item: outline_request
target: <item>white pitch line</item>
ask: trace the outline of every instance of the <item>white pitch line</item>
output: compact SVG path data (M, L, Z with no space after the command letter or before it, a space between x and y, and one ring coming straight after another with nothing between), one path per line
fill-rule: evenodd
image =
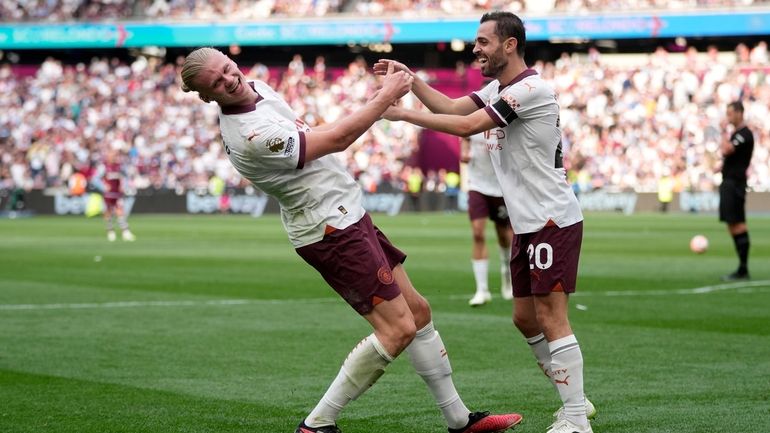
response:
M0 304L0 311L29 310L89 309L131 308L146 307L183 307L206 306L259 305L303 304L328 303L335 303L340 302L340 298L302 298L298 299L231 299L209 300L151 301L126 301L95 303L62 303L40 304ZM693 295L733 290L743 293L750 293L757 292L759 288L770 288L770 280L761 280L723 284L687 289L641 291L637 290L623 291L608 291L576 292L573 296L585 297L590 296L605 296L610 297L633 296ZM431 296L428 298L440 298L452 300L467 300L467 295L452 295L445 297L437 297Z
M90 309L113 308L159 307L211 306L222 306L256 304L268 304L272 305L281 304L306 303L321 303L338 302L337 298L314 298L312 299L269 299L265 300L255 299L231 299L200 301L192 300L168 301L127 301L96 303L64 303L42 304L0 304L0 310L45 310L68 309Z
M587 296L594 295L598 295L614 297L621 296L678 295L693 295L710 293L722 291L747 289L751 289L755 292L757 288L770 287L770 280L762 280L760 281L750 281L730 283L700 287L689 289L661 290L639 291L617 291L595 292L578 292L574 295L583 295Z
M600 296L611 297L634 296L658 296L681 295L694 295L733 290L743 293L752 293L761 291L760 288L770 288L770 280L760 280L758 281L750 281L730 283L687 289L657 290L639 290L617 291L578 291L571 295L581 297ZM451 295L450 299L454 300L463 299L468 299L468 295Z

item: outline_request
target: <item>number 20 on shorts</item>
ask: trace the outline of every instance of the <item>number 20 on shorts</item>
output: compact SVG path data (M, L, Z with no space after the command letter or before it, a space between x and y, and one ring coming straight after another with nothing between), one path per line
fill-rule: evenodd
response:
M534 270L536 266L538 269L543 270L550 268L553 263L553 250L551 245L547 243L541 243L536 245L530 244L528 245L527 250L529 258L529 266L531 270Z

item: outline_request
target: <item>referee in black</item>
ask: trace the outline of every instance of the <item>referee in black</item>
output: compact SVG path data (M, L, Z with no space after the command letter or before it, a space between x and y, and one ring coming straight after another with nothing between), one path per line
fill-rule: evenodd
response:
M727 121L734 126L734 131L728 140L724 140L720 147L724 159L722 169L723 182L720 186L720 200L719 215L720 221L725 222L728 230L733 239L740 262L736 271L723 277L723 281L749 280L748 261L750 242L745 213L745 203L747 184L747 171L749 167L754 147L754 138L751 131L744 122L744 108L742 102L736 100L727 106L726 115Z

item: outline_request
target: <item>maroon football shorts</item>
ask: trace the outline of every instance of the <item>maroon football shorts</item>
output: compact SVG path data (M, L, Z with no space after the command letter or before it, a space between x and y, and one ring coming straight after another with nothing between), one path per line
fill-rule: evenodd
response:
M534 295L546 295L552 292L574 293L576 289L577 272L583 232L583 221L561 228L550 222L544 228L537 232L514 235L512 247L511 270L514 297L524 297Z
M104 201L105 205L108 210L112 211L117 207L120 200L120 198L112 197L104 197Z
M468 213L471 221L478 219L487 218L499 225L506 225L510 226L510 221L503 197L499 197L489 196L476 191L471 190L468 194Z
M297 253L320 273L325 280L339 295L361 315L369 314L376 304L385 300L391 300L398 296L401 292L392 274L392 269L405 261L406 255L390 243L386 236L373 224L369 215L365 214L361 220L345 229L328 231L321 241L297 248Z

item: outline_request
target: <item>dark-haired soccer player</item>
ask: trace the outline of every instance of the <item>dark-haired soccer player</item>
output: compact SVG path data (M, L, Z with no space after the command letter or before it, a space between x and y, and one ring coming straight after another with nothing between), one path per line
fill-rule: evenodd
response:
M736 271L723 277L724 281L744 280L749 279L748 262L750 243L745 211L745 204L747 181L747 171L750 164L754 146L754 138L751 131L744 122L744 106L739 100L729 104L726 111L727 122L734 127L734 132L721 145L721 152L724 158L722 169L723 179L719 189L720 195L719 220L726 223L728 231L732 237L739 260L739 265Z
M482 15L473 51L481 66L482 75L495 79L478 92L456 99L449 98L416 77L411 90L433 114L391 106L383 116L389 120L403 120L424 127L464 137L489 130L499 139L490 150L494 170L501 185L514 233L511 264L514 300L514 322L531 347L541 367L557 390L563 403L547 433L592 433L588 417L595 411L583 393L583 359L581 350L568 320L568 298L575 290L583 227L583 217L577 198L568 184L562 162L561 134L557 97L553 89L524 60L526 35L523 23L518 16L507 12L493 12ZM397 70L412 73L405 65L391 60L382 60L375 65L375 73L382 74L394 65Z

